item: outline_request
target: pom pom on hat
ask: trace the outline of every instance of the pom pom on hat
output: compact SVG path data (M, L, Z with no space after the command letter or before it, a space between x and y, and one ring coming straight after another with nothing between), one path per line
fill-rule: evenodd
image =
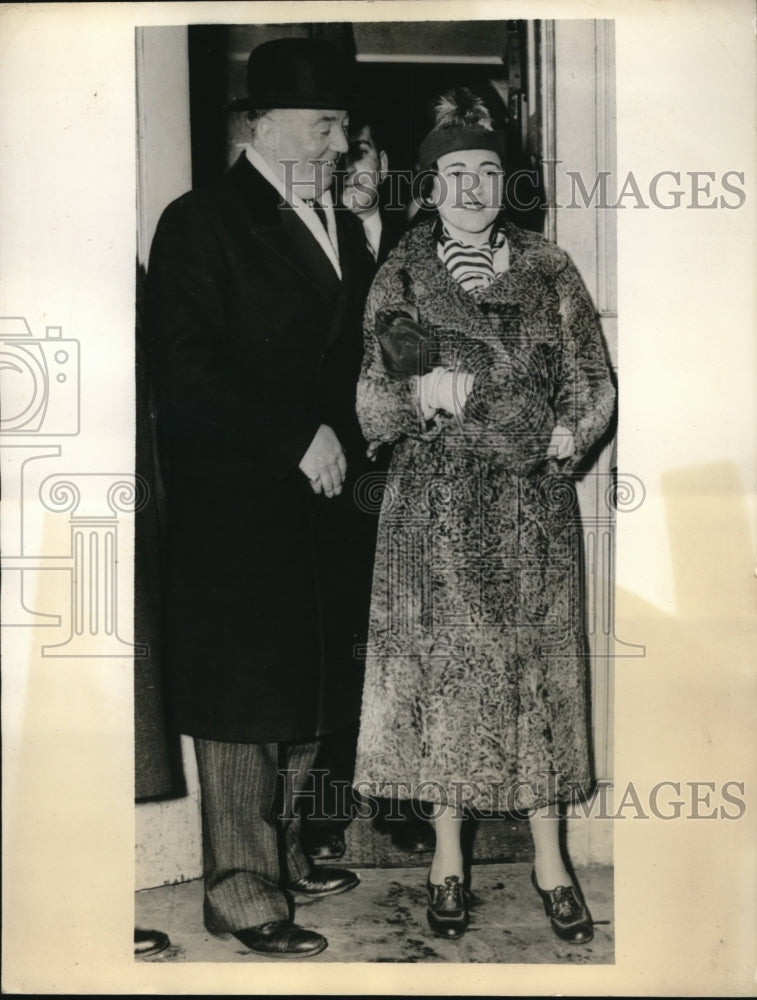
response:
M459 87L451 90L440 97L435 106L436 128L465 127L480 128L491 131L493 127L491 116L482 99L469 88Z

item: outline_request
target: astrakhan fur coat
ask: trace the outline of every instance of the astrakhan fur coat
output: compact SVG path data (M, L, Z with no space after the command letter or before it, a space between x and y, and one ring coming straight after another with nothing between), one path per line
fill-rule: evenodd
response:
M563 250L541 237L506 223L510 265L484 292L467 293L456 283L437 256L433 222L410 229L375 277L364 314L366 347L357 396L358 414L366 439L395 444L382 502L373 584L370 633L355 781L358 790L381 796L463 802L482 813L538 807L567 797L590 784L586 646L582 620L581 531L572 473L607 430L614 411L615 391L596 312L573 264ZM429 363L475 374L475 384L462 412L424 420L415 379L388 376L374 326L378 310L406 309L429 333ZM556 423L574 432L576 455L563 463L546 457ZM363 504L377 503L381 484L363 479Z

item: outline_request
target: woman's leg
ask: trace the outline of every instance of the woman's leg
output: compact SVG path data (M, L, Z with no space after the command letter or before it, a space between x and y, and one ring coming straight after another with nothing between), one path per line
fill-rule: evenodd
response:
M448 938L458 937L464 933L469 923L469 912L464 883L463 860L461 844L462 811L447 805L435 807L432 820L436 836L436 848L429 876L427 917L431 930L437 935Z
M463 859L461 843L461 835L463 815L461 810L448 805L434 805L431 821L436 835L436 845L430 873L430 881L437 885L443 885L445 877L456 876L463 882Z
M554 806L547 806L532 812L529 819L535 852L534 868L539 886L545 890L551 890L560 885L569 886L573 883L562 856L559 838L561 821Z
M535 849L535 858L532 880L541 898L555 934L562 940L575 944L586 944L593 939L593 921L583 899L581 892L568 871L560 847L560 818L553 807L546 807L531 813L530 823Z

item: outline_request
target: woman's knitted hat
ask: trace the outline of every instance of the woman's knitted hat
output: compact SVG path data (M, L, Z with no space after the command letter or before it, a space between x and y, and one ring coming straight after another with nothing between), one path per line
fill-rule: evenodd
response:
M469 149L485 149L497 153L504 164L505 149L503 132L493 129L491 116L481 98L468 88L456 88L440 97L435 108L436 124L421 143L419 151L419 170L428 170L440 156L450 152Z

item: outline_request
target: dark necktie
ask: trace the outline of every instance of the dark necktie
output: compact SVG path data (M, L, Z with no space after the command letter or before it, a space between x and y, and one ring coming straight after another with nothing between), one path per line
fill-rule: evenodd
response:
M319 219L328 235L328 226L326 214L324 208L318 201L314 201L314 208Z
M324 208L317 200L307 200L307 204L314 209L318 218L327 234L328 234L328 227L326 215Z

